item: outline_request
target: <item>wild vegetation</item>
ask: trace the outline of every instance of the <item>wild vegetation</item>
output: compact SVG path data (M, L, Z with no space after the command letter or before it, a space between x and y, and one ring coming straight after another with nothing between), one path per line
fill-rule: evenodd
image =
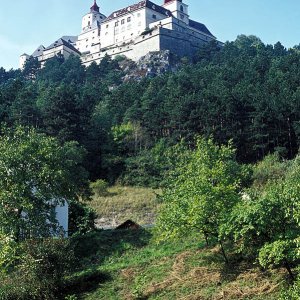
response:
M98 217L96 221L98 228L113 228L121 224L129 219L133 220L140 225L145 226L153 225L154 224L160 203L157 200L157 196L162 192L159 190L154 190L150 188L139 187L121 186L117 185L108 188L107 191L101 194L95 194L92 198L91 202L89 202L89 206L94 209Z
M0 299L221 299L299 299L300 285L298 278L300 226L299 220L300 200L299 178L300 174L299 138L300 134L300 48L285 49L281 44L265 45L255 36L240 36L233 42L228 42L221 48L213 43L203 48L189 61L183 59L178 72L132 82L123 82L124 74L116 60L105 57L99 65L93 64L85 69L77 57L71 57L67 60L57 57L48 61L42 69L34 58L28 61L23 71L0 69L0 119L3 124L0 136L0 277ZM110 209L143 222L145 213L159 214L154 230L120 231L98 231L93 228L95 213L90 206L102 217L113 218ZM70 225L70 238L65 240L49 238L55 230L55 219L50 227L48 198L71 200ZM146 195L145 187L156 188L159 192L156 201L149 193L142 201L131 193ZM95 193L91 204L85 201L91 197L88 178Z

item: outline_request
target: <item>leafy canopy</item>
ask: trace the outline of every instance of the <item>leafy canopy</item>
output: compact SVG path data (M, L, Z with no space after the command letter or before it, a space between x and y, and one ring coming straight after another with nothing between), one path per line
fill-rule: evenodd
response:
M15 129L3 129L0 138L0 217L1 231L6 234L12 235L16 240L23 238L34 236L47 236L57 230L55 215L52 208L56 205L63 204L65 200L72 201L76 201L80 196L88 197L88 187L87 174L81 165L84 153L82 149L74 142L68 142L61 146L56 139L37 132L36 130L22 127L18 127Z
M174 172L167 181L167 186L162 195L163 206L157 224L157 229L160 239L180 237L190 231L200 231L206 236L212 236L218 238L221 225L225 222L235 204L239 201L240 197L239 193L241 186L243 170L241 166L235 161L235 151L230 144L227 146L221 146L215 145L211 139L198 138L196 144L195 150L186 149L178 155L178 162Z

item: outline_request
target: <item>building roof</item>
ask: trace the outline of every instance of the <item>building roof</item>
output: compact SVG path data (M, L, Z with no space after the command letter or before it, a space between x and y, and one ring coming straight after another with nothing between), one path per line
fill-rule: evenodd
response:
M38 57L42 55L45 48L43 45L40 45L33 53L31 56L34 57Z
M62 38L59 39L43 50L46 50L44 51L49 50L63 45L76 52L79 54L81 53L71 44Z
M71 44L75 44L77 42L78 38L78 36L65 36L61 37L61 38Z
M125 8L115 11L108 16L106 20L103 22L109 21L116 18L120 17L132 12L146 7L151 9L161 14L163 14L167 16L167 17L172 16L172 14L170 10L165 9L165 8L154 3L148 0L143 0L145 1L140 1L139 3L131 5Z
M167 3L175 1L176 0L164 0L164 4L168 4ZM177 0L180 2L182 2L182 0Z
M97 5L96 0L94 0L94 4L93 5L90 9L91 12L95 12L93 11L99 12L100 10L99 6Z
M213 35L204 24L191 20L189 20L189 26L208 35L215 38Z

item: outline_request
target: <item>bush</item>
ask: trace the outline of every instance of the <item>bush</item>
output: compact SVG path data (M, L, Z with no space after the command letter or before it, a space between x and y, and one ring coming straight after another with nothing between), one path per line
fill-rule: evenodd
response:
M120 62L126 60L126 56L124 55L116 55L114 59L115 61Z
M7 236L0 233L0 273L5 273L7 272L13 267L17 260L19 248L18 244L16 243L12 237Z
M79 202L75 201L77 202L71 202L69 208L69 234L70 236L76 234L74 233L84 234L91 231L95 229L95 224L96 214L94 210L86 205L87 204Z
M47 300L58 299L62 291L65 280L65 276L69 274L74 269L76 261L73 249L68 240L60 239L43 239L39 240L29 240L23 243L22 246L23 253L20 258L20 262L13 272L8 275L2 275L0 283L0 300L19 300L32 299Z
M291 287L287 289L285 287L282 291L280 296L280 300L299 300L300 298L300 279L298 278Z
M109 194L108 189L107 191L109 185L108 184L105 180L100 179L95 182L91 183L91 187L96 196L100 197L103 196L107 196Z

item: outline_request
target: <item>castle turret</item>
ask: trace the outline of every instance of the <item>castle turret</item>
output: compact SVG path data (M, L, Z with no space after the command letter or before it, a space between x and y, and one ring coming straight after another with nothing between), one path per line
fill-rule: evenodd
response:
M100 48L101 23L106 19L106 16L102 14L96 0L94 0L93 4L90 8L90 12L83 16L82 21L82 29L81 33L78 37L75 47L82 53L91 53L98 52Z
M164 0L164 2L163 7L171 11L174 17L186 23L187 24L189 24L189 18L188 9L188 5L182 2L184 1L180 0Z
M20 69L23 70L25 66L26 62L30 57L31 56L25 53L24 54L20 56L19 65Z
M99 14L100 10L100 9L96 2L96 0L94 0L94 4L93 5L90 9L90 11L91 13L96 12L98 12Z
M96 0L94 0L94 4L92 6L91 5L90 12L85 15L82 20L82 33L90 30L97 29L100 27L100 23L106 18L103 14L100 13L100 9L98 5L97 4Z

